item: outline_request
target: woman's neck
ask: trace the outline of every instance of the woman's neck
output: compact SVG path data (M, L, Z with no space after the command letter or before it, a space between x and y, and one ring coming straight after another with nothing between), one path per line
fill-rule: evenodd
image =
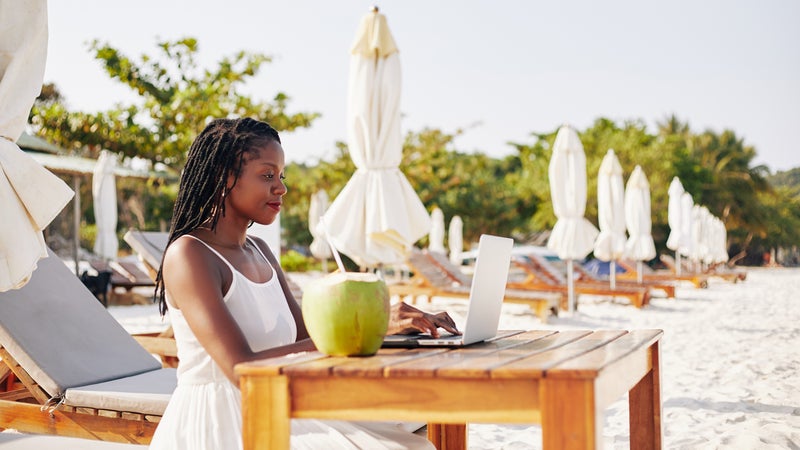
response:
M202 226L197 229L200 238L208 243L219 247L233 249L240 249L246 247L246 228L232 227L220 221L213 231L209 226Z

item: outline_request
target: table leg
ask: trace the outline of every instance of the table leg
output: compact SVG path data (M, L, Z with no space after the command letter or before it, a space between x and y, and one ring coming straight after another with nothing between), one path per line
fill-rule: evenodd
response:
M439 450L465 450L467 447L467 424L450 424L428 423L427 428L428 438L435 446Z
M287 378L282 376L272 376L268 377L243 377L241 382L243 426L243 450L269 449L285 450L290 448L290 405Z
M651 371L643 377L629 393L630 448L643 449L660 449L662 444L661 408L660 389L660 372L659 343L657 342L650 347L652 366Z
M557 450L578 449L585 450L598 448L602 443L599 426L603 419L596 407L593 380L567 379L545 379L540 381L541 419L544 450Z

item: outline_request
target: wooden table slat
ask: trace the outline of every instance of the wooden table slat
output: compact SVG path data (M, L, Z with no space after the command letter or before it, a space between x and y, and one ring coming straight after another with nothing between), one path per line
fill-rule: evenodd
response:
M445 352L435 354L427 358L394 364L386 368L385 375L395 377L431 377L436 376L436 370L469 359L493 353L537 340L553 334L550 330L535 330L517 334L495 341L489 341L455 349L449 349Z
M492 370L490 375L495 378L536 377L542 377L547 370L611 342L626 334L625 330L598 330L579 339L557 348L520 359Z
M545 377L578 378L594 378L598 376L600 371L611 364L643 347L647 347L659 339L663 332L659 330L635 330L603 346L566 361L548 371Z
M326 355L316 352L307 352L295 353L282 356L239 364L235 367L235 371L239 376L253 373L260 375L266 374L273 375L279 374L283 368L290 365L299 364L314 360L326 358Z
M487 377L491 376L491 370L514 361L563 346L589 335L592 331L580 330L571 330L558 333L552 333L539 339L506 348L490 354L476 356L466 361L463 361L443 367L437 370L437 376L442 377L462 378L463 377L474 378Z
M381 350L377 355L366 358L351 358L349 361L334 368L333 374L339 376L382 377L387 367L394 365L429 357L447 351L446 349L434 348L428 349L409 349L401 352L385 351ZM397 350L395 349L386 349L389 350Z

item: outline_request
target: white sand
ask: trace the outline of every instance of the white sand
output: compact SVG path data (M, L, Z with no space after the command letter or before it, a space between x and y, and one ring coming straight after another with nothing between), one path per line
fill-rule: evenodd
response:
M505 304L500 328L511 329L639 329L656 328L665 330L661 343L662 365L663 449L800 449L800 279L800 269L771 269L749 268L747 281L735 284L713 279L708 289L696 289L687 284L679 287L676 300L655 298L649 306L640 310L624 304L598 298L581 298L577 314L568 318L554 318L542 325L526 306ZM541 427L528 425L471 424L469 428L469 449L541 449ZM622 398L607 409L603 431L605 448L629 449L628 413L627 398ZM159 329L164 327L153 306L126 306L108 308L129 331ZM459 323L463 323L464 301L435 298L432 303L419 305L432 310L449 310ZM302 286L303 277L292 275Z

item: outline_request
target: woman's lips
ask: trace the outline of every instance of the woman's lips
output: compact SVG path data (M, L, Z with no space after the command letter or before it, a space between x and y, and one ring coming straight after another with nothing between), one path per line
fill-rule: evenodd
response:
M267 204L271 208L279 212L280 212L281 206L281 202L271 202Z

